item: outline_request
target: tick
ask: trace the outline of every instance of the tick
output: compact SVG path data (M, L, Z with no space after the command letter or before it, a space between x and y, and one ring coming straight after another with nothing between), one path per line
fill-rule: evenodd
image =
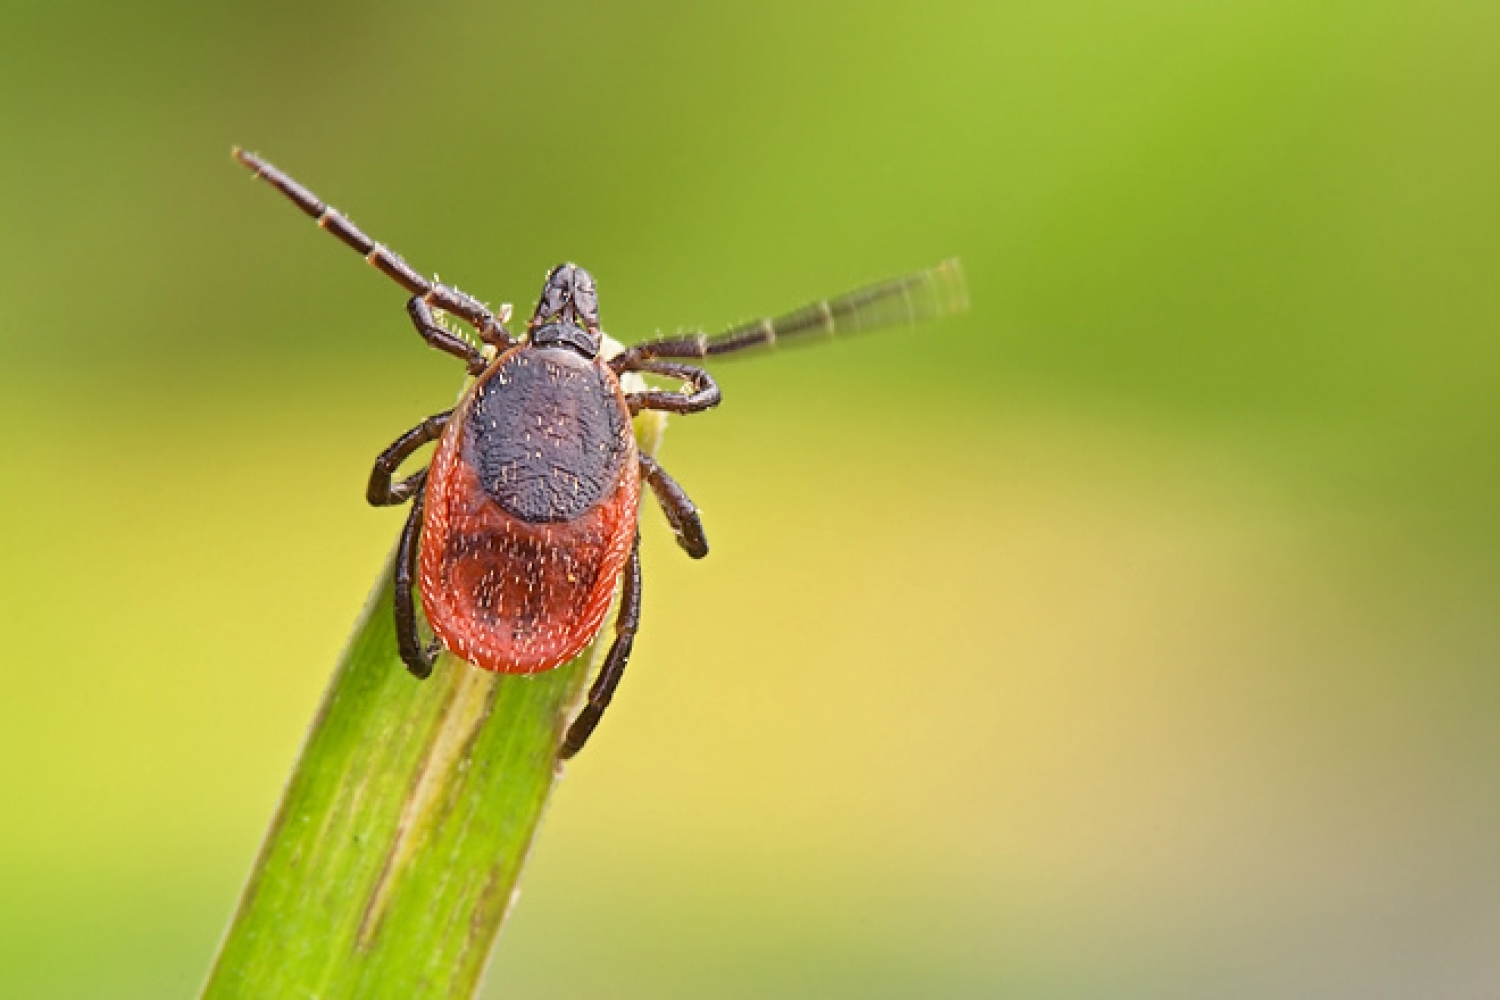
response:
M582 709L564 736L559 755L569 759L582 748L610 703L628 661L641 616L641 575L637 514L642 480L660 503L679 545L695 560L710 550L699 515L685 491L653 458L637 451L630 419L643 409L690 415L720 404L720 388L696 362L774 344L786 338L912 322L963 307L962 277L956 259L807 306L779 317L741 324L713 337L697 332L646 341L605 356L595 281L583 268L564 262L548 272L535 310L520 337L509 333L510 305L494 312L464 291L428 279L285 173L259 157L236 148L235 158L408 293L407 315L428 345L463 360L474 380L456 407L429 417L402 435L375 459L366 498L375 507L410 503L395 562L394 616L400 657L414 676L426 679L443 647L481 669L520 675L552 669L572 659L599 634L619 583L621 594L613 641ZM676 390L625 390L620 378L627 373L656 376L678 383ZM401 479L396 471L418 448L437 441L429 466ZM482 348L439 323L437 310L473 328ZM425 644L419 632L416 593L435 639Z

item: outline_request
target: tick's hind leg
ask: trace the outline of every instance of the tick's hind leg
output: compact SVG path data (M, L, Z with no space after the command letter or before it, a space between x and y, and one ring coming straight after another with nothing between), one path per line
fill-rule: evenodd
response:
M631 652L640 617L641 575L639 552L639 535L637 535L625 570L620 606L615 626L616 635L598 675L589 692L587 702L569 727L559 752L561 759L571 759L580 751L598 724L620 681Z
M400 481L393 481L394 473L410 455L423 445L439 437L450 420L452 409L429 417L420 424L405 433L379 455L372 469L367 488L367 502L373 506L397 506L406 501L421 488L425 470Z
M706 557L709 549L700 517L694 504L679 484L651 457L641 453L639 460L642 475L650 486L665 514L679 545L694 559Z
M415 582L417 577L418 545L425 495L426 469L407 480L417 482L415 497L399 541L394 578L394 614L399 655L407 668L417 679L425 679L431 674L437 650L423 646L418 627L415 600Z

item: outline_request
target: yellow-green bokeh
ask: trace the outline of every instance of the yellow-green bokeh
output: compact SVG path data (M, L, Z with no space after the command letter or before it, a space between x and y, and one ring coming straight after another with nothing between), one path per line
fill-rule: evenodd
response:
M399 292L228 160L236 142L287 168L421 268L524 312L548 265L575 258L599 278L606 328L623 341L700 322L712 327L956 254L966 261L973 311L935 326L723 367L724 408L672 424L663 459L704 509L714 554L692 565L647 512L645 625L622 696L556 799L489 981L494 997L1470 997L1500 989L1500 683L1500 280L1500 7L1443 2L793 4L733 8L683 4L6 5L0 12L0 569L0 801L0 996L134 998L191 994L208 962L334 658L401 520L361 502L368 462L392 437L451 398L462 374L410 334Z

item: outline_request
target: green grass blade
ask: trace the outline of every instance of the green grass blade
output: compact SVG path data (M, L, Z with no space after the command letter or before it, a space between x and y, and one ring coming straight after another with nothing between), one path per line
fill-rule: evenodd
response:
M575 660L557 669L526 677L482 672L445 652L428 681L413 680L397 654L391 610L391 571L387 565L358 622L308 737L204 990L204 1000L302 998L468 998L474 994L558 772L556 754L568 716L582 693L591 665L613 636L610 628ZM636 434L643 450L654 453L665 423L660 413L637 418Z

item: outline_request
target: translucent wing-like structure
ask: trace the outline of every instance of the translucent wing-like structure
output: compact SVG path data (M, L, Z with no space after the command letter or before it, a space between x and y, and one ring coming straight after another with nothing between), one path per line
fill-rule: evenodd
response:
M656 358L713 358L786 344L813 341L819 336L836 336L877 329L905 326L966 310L968 302L962 269L957 258L951 258L931 267L859 288L839 296L814 302L780 316L757 319L736 325L714 336L696 333L666 337L634 345L625 352L631 362Z
M950 258L935 266L859 288L839 296L814 302L784 315L742 323L705 340L705 355L710 357L777 344L810 335L838 335L912 324L965 310L968 304L961 266L957 258Z

